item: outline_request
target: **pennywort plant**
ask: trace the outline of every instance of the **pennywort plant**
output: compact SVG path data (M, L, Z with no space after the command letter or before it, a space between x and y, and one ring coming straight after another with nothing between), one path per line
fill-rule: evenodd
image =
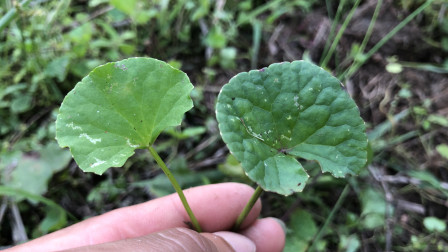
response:
M230 80L228 84L224 85L218 97L216 114L222 138L231 152L241 163L248 177L258 184L256 191L237 221L234 228L238 228L263 190L274 192L287 196L293 193L302 191L309 177L297 158L317 161L324 172L329 172L335 177L343 177L347 174L357 174L367 162L367 141L364 122L361 118L356 104L342 88L340 81L318 66L305 61L295 61L293 62L275 63L266 68L238 74Z
M109 63L96 68L77 84L73 90L67 94L60 108L56 123L56 137L61 147L69 147L74 159L83 171L101 174L111 167L121 167L127 159L133 155L136 149L148 149L151 154L167 176L178 194L191 220L193 226L197 231L201 231L199 224L190 208L184 195L179 185L166 165L152 146L161 132L168 127L179 125L185 112L192 108L193 104L189 95L193 87L186 74L172 67L166 63L152 58L132 58L121 61Z
M365 164L367 160L365 126L355 103L342 88L338 80L320 67L304 61L295 61L273 64L266 68L238 74L223 87L217 99L216 113L222 138L231 152L241 163L248 177L258 184L254 194L237 220L234 229L238 229L252 207L263 191L275 192L285 196L302 191L309 177L297 158L317 161L324 172L329 172L336 177L343 177L347 174L357 174ZM201 229L179 185L166 165L152 146L162 131L168 127L179 125L185 112L194 107L189 95L193 87L186 74L161 61L150 58L131 58L122 61L109 63L96 68L90 73L69 92L62 103L56 123L56 137L61 147L69 147L74 159L83 171L101 174L111 167L120 167L138 149L147 149L167 176L178 194L191 220L192 225L199 233Z

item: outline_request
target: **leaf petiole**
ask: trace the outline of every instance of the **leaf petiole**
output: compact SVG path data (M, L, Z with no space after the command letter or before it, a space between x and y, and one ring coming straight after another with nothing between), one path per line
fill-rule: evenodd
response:
M171 172L158 154L155 149L151 146L149 146L148 149L151 154L154 158L157 163L161 168L168 178L176 191L189 217L195 230L198 232L202 232L202 230L188 203L184 194L180 186L176 180Z
M259 186L258 185L255 191L249 201L244 208L238 217L233 228L234 231L238 231L239 230L242 223L247 216L251 210L255 203L261 195L261 194L263 191L263 189Z

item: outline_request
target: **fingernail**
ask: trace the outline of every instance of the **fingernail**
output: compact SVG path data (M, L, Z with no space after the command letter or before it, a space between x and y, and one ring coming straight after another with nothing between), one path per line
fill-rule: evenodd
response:
M283 230L285 235L287 234L287 228L285 223L281 220L277 218L273 217L270 217L277 222L278 223L279 223Z
M221 237L228 243L229 243L236 252L254 252L256 251L256 247L253 241L242 235L230 232L224 231L220 231L222 232L215 232L214 234Z

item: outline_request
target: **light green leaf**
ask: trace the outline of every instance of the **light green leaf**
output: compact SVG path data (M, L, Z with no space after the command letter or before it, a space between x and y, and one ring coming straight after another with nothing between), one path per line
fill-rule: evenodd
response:
M136 5L137 7L138 0L129 0L125 1L119 0L109 0L111 5L113 6L124 13L130 15L128 14L133 14L136 10Z
M46 205L48 214L44 220L41 223L38 228L41 235L46 234L47 232L56 230L61 228L65 226L67 222L67 212L60 206L56 203L50 200L39 195L34 194L17 188L13 188L6 186L0 185L0 195L9 196L15 199L20 198L25 198L33 202L38 202L42 203Z
M54 206L47 206L45 210L45 218L42 220L37 228L34 233L34 237L36 237L35 235L41 236L48 233L48 232L57 230L62 228L66 225L67 221L67 214Z
M446 229L446 224L444 220L434 217L426 217L423 222L425 228L432 232L444 232Z
M310 241L314 238L318 231L317 226L314 221L312 215L308 212L304 210L297 210L292 214L289 226L293 231L294 236L302 240L306 241Z
M201 135L206 132L206 128L204 127L191 127L187 128L181 132L172 127L165 130L164 133L168 134L173 137L177 139L182 140L193 137Z
M296 157L317 161L324 172L329 172L336 177L342 177L348 174L357 174L366 163L367 153L367 139L365 133L365 126L355 103L342 88L339 81L321 68L305 61L296 61L272 64L267 68L238 74L223 87L217 101L217 118L223 139L234 156L239 160L249 177L265 190L287 195L303 190L308 176Z
M360 251L359 250L360 246L361 248L361 243L359 239L356 234L353 234L349 236L345 235L340 235L339 251L352 252Z
M304 210L297 210L292 213L290 221L288 225L289 230L286 238L286 242L284 251L300 251L306 252L310 244L309 243L314 237L318 230L316 225L311 214Z
M306 252L309 246L308 242L300 239L297 239L293 237L287 237L285 243L285 247L283 251L286 252Z
M444 144L441 144L437 146L436 149L439 153L442 156L447 159L448 159L448 145Z
M60 149L55 142L48 144L38 152L31 154L23 154L16 156L9 161L11 161L10 165L16 164L10 175L5 177L10 179L4 179L3 183L9 187L24 190L24 191L38 195L42 195L47 192L48 182L53 175L55 173L66 167L71 159L70 153L66 150ZM16 200L21 200L21 197Z
M419 186L424 187L425 187L429 186L441 191L446 195L448 196L448 193L446 189L441 185L441 181L435 176L431 173L427 171L421 170L412 170L408 172L407 172L410 177L421 180L423 183Z
M218 48L223 48L226 46L227 42L226 36L222 30L219 26L216 26L210 31L205 39L205 41L206 45L210 47L220 49Z
M30 94L26 93L25 94L21 94L14 98L12 101L10 109L11 109L11 112L15 114L25 112L31 108L31 105L33 97Z
M390 63L386 65L386 69L389 73L396 74L397 74L403 71L403 67L402 65L398 63L393 62L391 63Z
M109 63L96 68L80 82L74 88L64 99L56 122L56 137L61 147L69 147L75 160L82 170L101 174L110 167L118 167L123 165L128 158L134 154L134 150L152 145L161 131L168 127L179 125L185 112L192 108L192 101L189 95L193 87L185 73L168 65L164 62L150 58L132 58L121 61Z
M64 81L67 74L68 66L70 62L70 60L68 56L62 56L52 60L46 67L45 72L46 75L50 77L57 77L58 81L60 82Z
M448 127L448 118L438 115L432 114L428 116L427 120L432 123L435 124L437 124L444 127Z
M246 176L240 162L236 159L233 155L229 154L226 159L225 163L218 165L218 170L227 175L227 176L243 178L246 178Z
M384 200L384 195L377 191L372 189L367 189L361 192L361 198L360 196L362 207L362 223L364 227L368 229L372 229L384 226L386 213L387 209L387 203L385 199ZM394 209L389 209L392 211Z

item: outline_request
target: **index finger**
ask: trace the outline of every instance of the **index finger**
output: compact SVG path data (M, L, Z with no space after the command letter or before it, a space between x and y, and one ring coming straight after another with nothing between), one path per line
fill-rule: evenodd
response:
M59 250L108 242L136 237L174 227L188 227L189 218L177 194L172 194L167 196L136 205L118 209L110 212L84 221L14 248L10 251L46 251ZM222 183L195 187L183 191L187 199L204 232L212 232L230 229L254 191L252 187L237 183ZM241 226L241 228L247 227L257 219L261 209L261 204L259 199Z

